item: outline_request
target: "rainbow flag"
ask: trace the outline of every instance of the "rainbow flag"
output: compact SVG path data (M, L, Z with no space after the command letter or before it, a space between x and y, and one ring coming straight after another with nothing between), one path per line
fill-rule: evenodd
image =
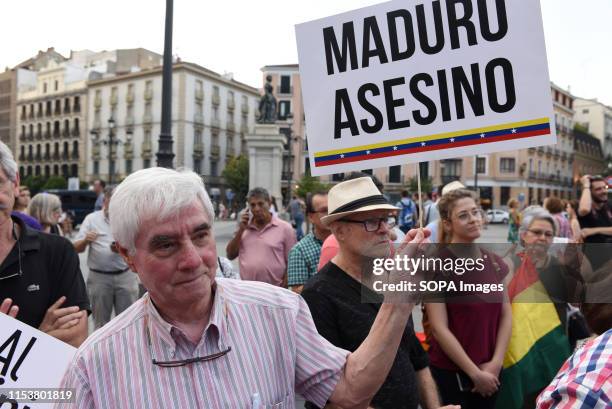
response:
M570 353L569 341L561 324L555 305L551 302L535 268L529 258L522 257L523 260L508 288L509 297L512 303L512 333L508 349L505 356L501 378L501 385L496 405L496 409L522 409L525 398L538 393L550 383Z

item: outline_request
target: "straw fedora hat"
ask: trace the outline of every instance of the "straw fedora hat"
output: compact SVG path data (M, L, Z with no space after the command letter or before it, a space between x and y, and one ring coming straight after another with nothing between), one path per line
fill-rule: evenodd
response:
M329 211L328 215L321 218L323 224L328 225L337 220L351 214L368 211L381 209L386 210L399 210L398 208L389 204L373 182L371 178L367 177L362 177L342 182L331 188L328 194L328 207Z

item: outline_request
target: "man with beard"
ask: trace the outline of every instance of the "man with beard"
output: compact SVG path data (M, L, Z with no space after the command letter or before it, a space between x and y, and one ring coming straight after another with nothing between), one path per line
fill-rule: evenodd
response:
M365 280L363 268L368 257L386 257L390 251L389 235L396 223L398 208L389 204L369 176L341 182L330 190L328 202L329 212L321 221L331 229L339 245L338 253L313 277L305 285L302 294L310 309L318 332L334 345L350 351L356 350L370 332L376 316L381 306L380 302L362 302L362 296L372 300L381 298L362 284ZM383 409L416 409L420 403L425 408L439 407L439 401L434 381L428 367L429 363L427 355L421 346L410 323L406 327L396 356L388 376L371 401L370 406ZM430 232L426 230L413 230L408 233L408 239L416 235L420 240ZM317 407L309 402L307 408Z
M595 243L612 243L612 207L608 200L608 187L606 181L600 177L593 177L586 175L581 178L581 182L583 187L578 210L578 217L584 241L587 245L585 251L594 269L595 270L609 260L609 253L604 250L601 245L592 245Z

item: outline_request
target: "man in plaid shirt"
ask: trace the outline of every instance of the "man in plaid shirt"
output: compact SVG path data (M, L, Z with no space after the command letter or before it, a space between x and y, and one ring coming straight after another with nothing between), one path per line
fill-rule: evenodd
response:
M313 231L302 238L291 250L288 256L288 285L290 289L297 293L301 293L303 286L309 278L316 274L323 242L331 233L329 229L321 223L321 217L326 216L328 203L327 192L323 191L317 191L319 192L309 193L306 199L306 208L307 216L313 227Z
M566 361L553 381L540 395L537 402L537 409L610 408L612 405L612 304L605 304L583 304L582 309L586 319L592 330L601 335L578 348L572 356Z

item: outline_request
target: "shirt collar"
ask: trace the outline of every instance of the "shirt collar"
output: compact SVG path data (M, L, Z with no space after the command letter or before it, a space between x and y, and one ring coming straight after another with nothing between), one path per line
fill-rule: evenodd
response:
M197 349L201 346L205 336L216 332L210 328L215 328L218 335L217 341L219 350L227 348L229 340L228 335L228 305L227 301L223 295L223 289L215 282L213 285L214 290L213 303L210 315L209 322L206 326L201 336L200 341L196 348ZM182 331L168 322L162 317L151 299L148 293L145 296L145 313L148 317L148 329L154 345L158 339L165 344L171 355L174 355L176 348L176 343L172 335L172 331ZM161 344L157 346L161 349Z
M249 224L247 227L250 229L257 231L262 232L269 228L273 226L275 227L279 225L279 220L277 216L273 215L272 216L270 222L267 224L260 230L257 229L254 224Z

